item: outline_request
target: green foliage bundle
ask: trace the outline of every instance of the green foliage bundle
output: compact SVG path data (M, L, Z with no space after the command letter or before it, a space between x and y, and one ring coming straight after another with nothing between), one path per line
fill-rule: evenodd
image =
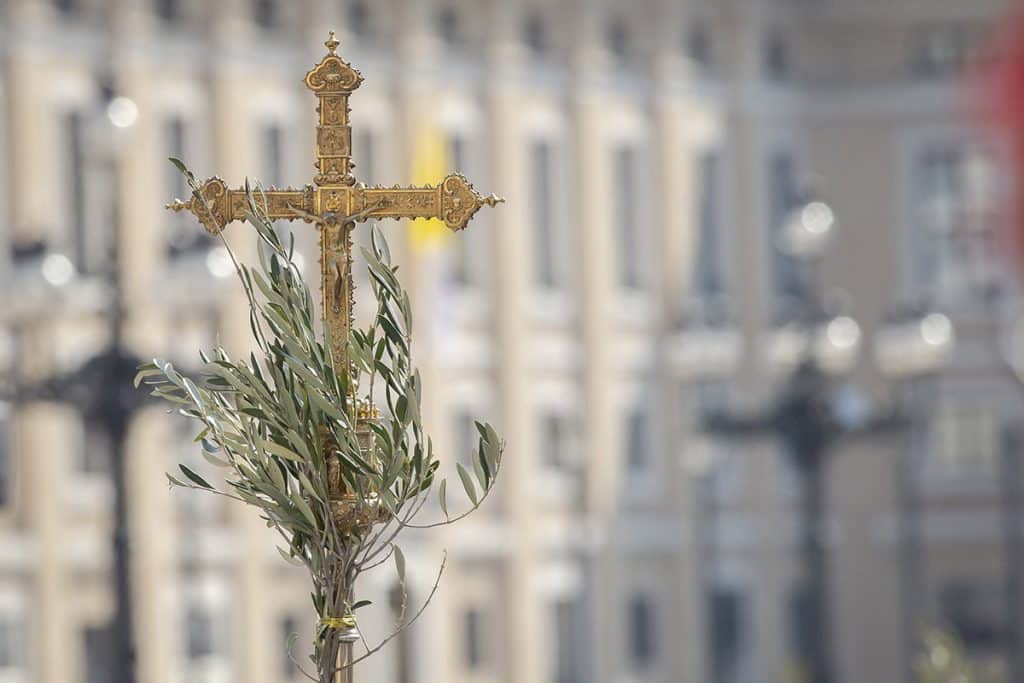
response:
M311 658L317 674L302 670L310 680L330 683L338 671L342 623L352 624L353 611L370 603L356 600L354 588L359 575L392 559L403 594L402 606L393 630L373 646L362 639L364 651L345 667L372 655L420 615L437 589L437 580L425 603L411 617L405 599L405 559L395 539L406 528L428 528L455 522L476 509L490 493L500 468L504 444L490 424L477 423L479 438L471 472L459 465L457 471L471 507L455 517L448 513L445 480L435 477L439 463L421 420L422 383L412 361L412 316L409 296L399 283L384 236L374 228L370 249L363 249L377 306L375 319L366 329L353 329L348 340L348 367L336 367L326 329L317 333L317 307L294 259L294 238L285 245L265 213L265 195L248 187L248 221L259 237L257 266L243 265L228 247L250 307L250 323L255 349L247 358L233 359L220 344L200 355L204 365L197 378L186 377L164 359L140 366L136 381L198 423L197 443L204 459L224 474L215 484L184 465L168 480L173 486L196 489L251 504L284 541L278 548L284 560L307 567L313 583L312 601L319 619ZM348 490L373 511L374 524L339 529L332 514L330 472L339 471ZM381 417L370 422L376 444L369 454L356 435L357 418L374 397L383 400ZM425 525L414 521L435 488L443 518ZM198 187L193 176L177 161L197 196Z

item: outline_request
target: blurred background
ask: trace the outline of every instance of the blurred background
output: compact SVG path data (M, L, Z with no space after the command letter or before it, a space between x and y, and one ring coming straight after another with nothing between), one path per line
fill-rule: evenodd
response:
M267 683L302 679L284 644L297 632L296 659L303 663L313 622L305 575L279 559L274 538L250 509L166 486L164 474L181 461L212 477L192 440L194 429L131 389L134 363L158 355L190 369L217 337L237 353L247 350L248 314L224 246L163 204L189 191L166 157L180 157L200 176L301 188L313 175L314 99L301 82L331 28L366 81L351 100L356 177L374 183L422 182L453 168L509 200L456 236L418 235L403 224L383 223L415 301L426 419L448 472L472 450L474 417L495 420L508 443L503 481L481 512L452 528L405 542L413 602L428 595L444 548L451 554L440 591L420 622L359 671L359 680L387 683L760 683L925 681L920 658L938 670L965 660L1002 681L1024 681L1024 469L1023 298L1005 267L999 235L1010 218L1006 138L980 125L981 84L973 74L997 49L994 32L1010 20L1010 0L193 0L0 0L0 683ZM360 624L371 643L387 633L397 605L395 578L384 567L360 588L376 605L361 611ZM292 224L304 263L316 272L315 230ZM251 232L236 224L225 235L244 254L253 254ZM361 316L368 315L366 277L356 273ZM923 638L935 629L943 646L929 650Z

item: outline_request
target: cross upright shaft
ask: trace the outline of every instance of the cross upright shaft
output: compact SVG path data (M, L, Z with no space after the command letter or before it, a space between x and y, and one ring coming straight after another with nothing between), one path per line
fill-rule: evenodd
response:
M270 189L265 191L266 201L264 208L271 219L300 220L314 223L320 231L320 251L322 314L336 368L345 367L352 311L351 232L355 223L370 219L440 219L453 231L463 230L483 204L494 206L503 200L493 195L484 198L461 173L448 175L437 185L401 187L368 186L356 180L352 172L349 97L363 80L360 73L336 54L338 43L332 30L326 43L328 54L305 76L305 84L318 97L315 175L312 183L301 189ZM222 179L214 177L204 181L197 194L187 201L176 200L167 206L174 211L187 210L194 213L208 233L217 234L230 222L244 220L248 202L245 189L230 189Z

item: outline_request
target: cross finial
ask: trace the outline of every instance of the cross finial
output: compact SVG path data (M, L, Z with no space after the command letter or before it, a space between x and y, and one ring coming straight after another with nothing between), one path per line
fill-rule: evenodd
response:
M334 55L336 54L336 50L340 43L335 36L335 31L329 31L329 36L327 40L324 44L329 49L329 54Z

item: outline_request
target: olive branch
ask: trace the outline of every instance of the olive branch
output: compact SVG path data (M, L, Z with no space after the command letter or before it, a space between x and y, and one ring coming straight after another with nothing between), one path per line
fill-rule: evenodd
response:
M446 563L443 559L433 586L422 606L409 617L404 556L396 540L405 528L430 528L456 522L479 508L492 490L500 469L504 443L490 424L477 421L478 447L472 455L472 473L460 463L456 470L470 505L465 512L449 514L446 480L440 479L435 490L443 519L421 522L417 519L434 488L439 461L421 420L422 380L412 361L412 309L408 292L401 286L384 235L374 226L370 249L363 249L377 306L372 322L364 329L352 329L347 343L348 367L335 367L327 326L317 333L314 299L294 259L294 235L284 244L267 215L264 192L247 184L247 220L259 236L257 265L241 264L221 234L247 298L254 350L245 358L233 359L220 344L200 353L203 367L192 379L161 358L140 366L135 380L200 426L195 440L204 459L223 473L223 484L216 486L185 464L167 478L172 487L195 489L253 505L283 540L277 549L286 561L308 568L313 584L312 603L320 620L314 637L316 675L300 668L309 680L329 683L340 667L348 667L375 653L420 616L437 590ZM356 599L354 588L359 574L393 560L403 598L394 628L374 646L362 640L364 653L339 666L339 617L350 621L355 610L372 603ZM377 508L370 523L339 528L332 513L331 472L340 472L345 486L363 504ZM370 452L359 440L356 427L372 399L384 400L381 416L369 422L374 444ZM185 174L198 201L202 201L195 178L181 162L172 160Z

